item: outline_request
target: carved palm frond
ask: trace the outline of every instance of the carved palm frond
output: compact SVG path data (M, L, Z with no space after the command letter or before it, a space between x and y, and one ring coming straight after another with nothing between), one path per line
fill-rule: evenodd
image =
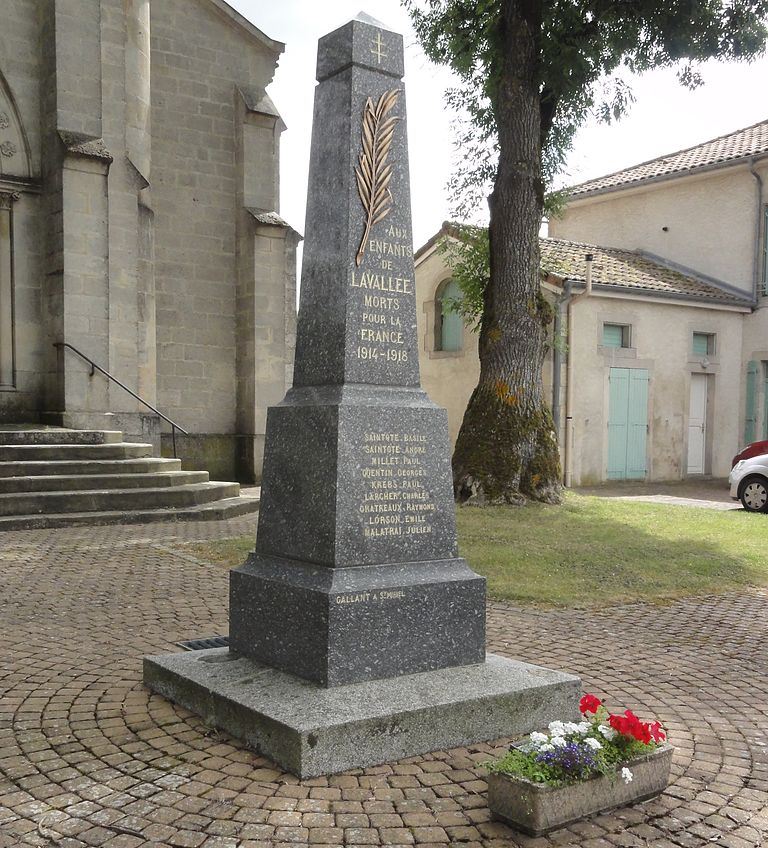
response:
M358 191L365 213L365 228L356 257L356 266L361 264L367 241L372 226L385 218L392 208L392 197L389 187L393 168L387 161L394 135L395 126L399 118L392 116L386 117L396 103L400 93L399 88L384 92L374 107L371 97L367 98L363 113L362 130L362 147L358 157L359 164L355 168Z

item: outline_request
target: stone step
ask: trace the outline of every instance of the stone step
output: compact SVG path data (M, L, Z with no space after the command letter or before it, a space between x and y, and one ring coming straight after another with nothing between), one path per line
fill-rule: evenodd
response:
M36 476L0 477L0 494L54 491L66 491L116 489L161 488L208 482L209 476L207 472L180 471L175 470L155 472L151 471L143 473L89 475L40 475Z
M129 443L120 442L112 444L102 444L80 445L76 444L36 445L8 445L0 443L0 462L12 461L92 459L117 459L140 458L152 456L153 448L151 444Z
M0 462L0 478L9 477L67 475L91 475L136 474L177 471L181 469L181 459L145 457L136 459L92 460L73 460L25 461L21 460Z
M61 428L46 428L36 429L30 428L8 429L2 428L0 432L0 445L89 445L122 443L123 435L121 431L93 430L84 431Z
M35 514L7 516L0 516L0 531L9 530L24 530L87 526L98 526L120 524L144 524L173 521L205 521L227 519L259 511L259 498L231 497L210 502L206 504L180 509L138 509L132 512L112 511L103 511L39 515Z
M44 492L0 494L0 516L18 516L23 515L77 513L122 510L177 509L192 507L218 500L236 498L239 494L239 483L204 482L183 486L134 490L120 489L106 489L95 491L59 492Z

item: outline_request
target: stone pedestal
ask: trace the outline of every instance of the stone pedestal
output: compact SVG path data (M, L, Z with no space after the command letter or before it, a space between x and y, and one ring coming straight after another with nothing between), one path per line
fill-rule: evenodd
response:
M230 652L148 658L144 678L150 688L196 711L304 777L521 732L576 713L578 679L499 658L485 662L485 582L458 556L446 411L435 406L420 388L406 135L402 37L363 16L320 40L305 241L293 389L268 411L259 523L255 551L230 577Z
M328 686L484 661L485 646L485 582L458 557L447 447L446 413L432 404L420 390L347 386L343 387L296 388L269 412L261 510L256 550L242 567L232 572L230 587L231 647L256 660Z
M432 750L465 746L484 739L527 733L557 718L576 718L580 683L578 678L493 655L480 664L329 688L322 687L232 653L226 649L213 649L144 658L144 683L157 692L202 716L207 723L225 730L300 777L304 778L377 764Z

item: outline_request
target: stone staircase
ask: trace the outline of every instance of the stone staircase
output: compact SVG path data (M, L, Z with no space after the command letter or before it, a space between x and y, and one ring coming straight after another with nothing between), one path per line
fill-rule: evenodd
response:
M125 443L120 431L83 431L52 427L6 425L0 428L0 530L47 528L57 527L227 518L257 511L259 498L241 496L239 483L211 482L205 471L181 471L181 460L152 457L152 445Z

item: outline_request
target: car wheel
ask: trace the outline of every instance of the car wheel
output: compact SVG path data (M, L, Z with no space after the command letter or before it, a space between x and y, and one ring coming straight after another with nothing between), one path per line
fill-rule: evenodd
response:
M768 479L758 476L754 476L746 479L742 484L739 496L744 509L751 512L768 512Z

